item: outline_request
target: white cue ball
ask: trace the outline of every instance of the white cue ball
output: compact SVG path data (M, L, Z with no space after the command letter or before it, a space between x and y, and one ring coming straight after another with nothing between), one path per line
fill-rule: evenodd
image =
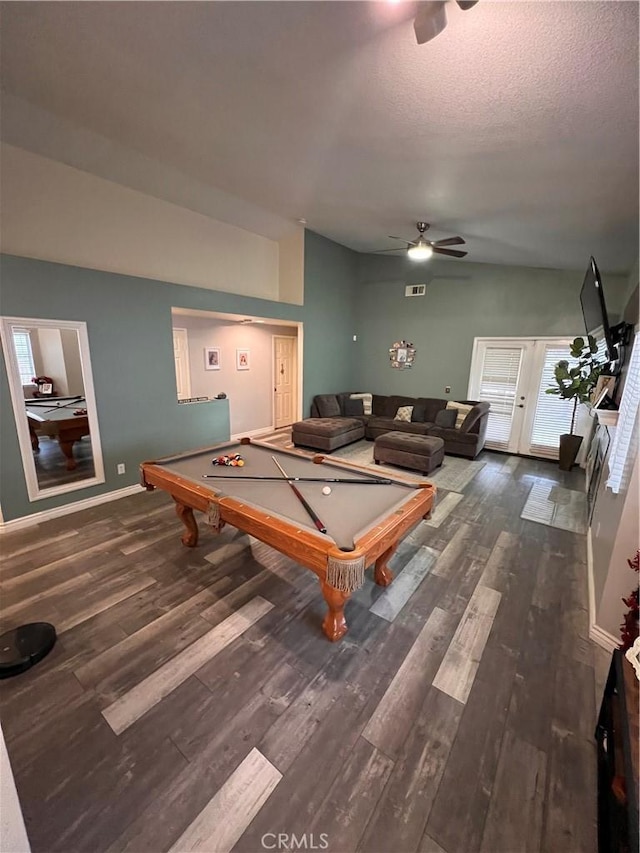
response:
M332 491L330 486L326 486L322 488L322 492L324 495L328 495L331 494L331 490Z

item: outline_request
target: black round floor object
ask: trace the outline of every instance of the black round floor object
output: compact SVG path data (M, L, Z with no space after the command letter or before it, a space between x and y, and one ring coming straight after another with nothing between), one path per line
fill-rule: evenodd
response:
M27 623L0 635L0 679L8 678L20 674L34 665L45 657L54 647L56 640L56 632L54 626L46 622Z

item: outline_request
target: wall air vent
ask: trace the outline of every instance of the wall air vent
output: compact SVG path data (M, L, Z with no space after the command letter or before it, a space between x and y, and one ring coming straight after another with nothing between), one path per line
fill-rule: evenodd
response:
M405 288L405 296L408 297L424 296L426 293L426 284L416 284L412 285L407 285Z

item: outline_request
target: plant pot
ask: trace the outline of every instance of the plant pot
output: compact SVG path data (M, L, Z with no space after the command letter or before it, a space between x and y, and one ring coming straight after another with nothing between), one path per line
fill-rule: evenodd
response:
M565 471L570 471L575 463L583 438L584 437L572 434L564 434L560 436L559 453L559 469Z

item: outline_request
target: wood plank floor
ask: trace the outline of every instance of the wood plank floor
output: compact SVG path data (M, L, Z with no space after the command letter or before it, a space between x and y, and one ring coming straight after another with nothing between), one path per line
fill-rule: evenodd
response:
M33 851L255 851L292 849L292 835L305 838L303 849L327 849L336 853L521 853L591 853L596 850L595 670L601 680L607 662L588 640L586 537L519 518L532 485L542 478L579 491L584 486L582 472L561 473L554 463L483 453L484 466L459 496L441 491L436 523L421 523L404 541L392 561L398 579L386 592L368 581L348 605L349 634L338 644L330 644L319 629L325 607L314 574L231 527L215 538L202 523L199 547L184 549L171 501L162 493L136 495L1 537L3 630L25 621L50 620L60 629L59 642L46 660L22 676L0 682L0 714Z

